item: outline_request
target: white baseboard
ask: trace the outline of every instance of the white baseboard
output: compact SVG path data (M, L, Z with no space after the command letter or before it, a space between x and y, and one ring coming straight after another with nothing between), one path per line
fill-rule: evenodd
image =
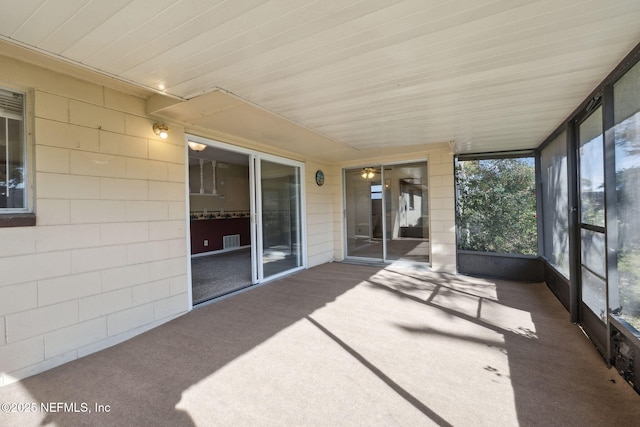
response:
M249 248L252 246L250 245L247 245L243 246L231 248L213 251L205 252L192 255L191 254L191 258L195 258L200 257L212 255L224 253L231 252L243 249Z

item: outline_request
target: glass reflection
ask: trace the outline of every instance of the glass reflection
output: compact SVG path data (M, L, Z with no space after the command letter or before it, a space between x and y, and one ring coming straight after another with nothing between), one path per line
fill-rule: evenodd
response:
M301 222L300 205L300 189L299 168L262 160L261 165L262 208L263 252L263 274L265 278L298 267L302 266L300 226Z
M385 194L387 201L386 219L387 223L387 259L423 262L428 262L429 254L429 231L428 208L427 166L425 162L408 164L394 165L385 168Z
M381 169L376 167L349 169L345 171L346 225L347 247L347 256L382 259L383 255L382 228L382 184Z

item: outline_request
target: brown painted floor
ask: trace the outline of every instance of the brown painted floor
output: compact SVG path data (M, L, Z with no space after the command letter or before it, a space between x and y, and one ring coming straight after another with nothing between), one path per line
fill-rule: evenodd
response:
M17 426L40 425L259 426L429 426L633 426L640 420L640 397L602 359L544 284L526 284L439 274L396 266L380 267L329 263L205 306L127 342L0 389L0 402L36 404L36 413L0 413L0 425ZM72 403L91 412L42 412L41 404ZM96 412L96 405L108 406L109 412Z

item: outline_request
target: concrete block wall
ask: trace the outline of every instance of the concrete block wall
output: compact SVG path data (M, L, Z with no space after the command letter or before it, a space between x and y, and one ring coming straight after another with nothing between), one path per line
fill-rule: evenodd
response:
M334 166L309 161L305 164L306 182L307 239L308 261L308 268L335 260L335 230L340 228L339 215L336 221L336 212L340 209L334 204L335 194L342 191L340 169ZM322 170L325 176L325 182L321 187L316 184L315 174L317 170Z
M33 154L36 227L0 228L0 386L12 382L115 344L169 320L189 309L187 275L184 130L172 128L169 140L161 140L152 133L153 119L146 116L144 99L7 59L3 64L0 87L30 89Z
M456 273L456 246L454 162L453 153L447 150L429 152L428 161L430 228L431 248L431 265L433 271Z

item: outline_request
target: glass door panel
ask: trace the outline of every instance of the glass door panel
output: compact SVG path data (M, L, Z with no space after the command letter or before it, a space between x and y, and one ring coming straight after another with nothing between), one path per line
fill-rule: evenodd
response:
M381 259L383 258L383 191L380 167L366 167L345 170L346 241L347 251L347 256Z
M402 260L422 262L429 262L429 227L428 212L427 167L426 162L385 166L385 193L387 208L386 214L387 226L386 258L390 260Z
M579 185L580 195L581 258L581 289L582 301L603 323L607 320L606 278L605 214L604 169L602 118L602 108L598 107L579 127L579 140L580 144L579 153L580 175Z
M300 169L301 168L260 159L260 180L262 245L261 264L263 278L273 276L302 266L301 241L301 206Z

